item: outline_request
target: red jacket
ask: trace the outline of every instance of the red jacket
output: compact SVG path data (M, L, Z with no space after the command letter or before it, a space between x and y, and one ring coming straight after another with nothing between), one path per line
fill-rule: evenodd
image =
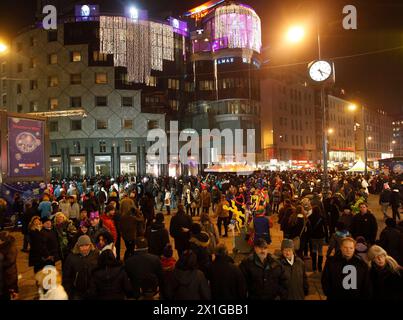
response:
M102 214L101 217L100 217L103 223L103 226L110 232L113 237L115 244L117 240L117 232L115 224L113 218L105 214Z

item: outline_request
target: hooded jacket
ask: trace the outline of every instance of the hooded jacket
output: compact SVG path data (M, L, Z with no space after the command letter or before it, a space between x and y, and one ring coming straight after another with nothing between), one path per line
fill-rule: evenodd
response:
M158 256L161 256L165 247L169 242L169 235L167 230L165 227L164 223L161 223L155 222L148 228L147 237L148 242L149 246L149 253L154 254Z
M207 300L211 299L211 294L209 286L206 278L203 273L199 270L183 270L176 268L173 272L172 279L171 283L167 284L166 292L166 296L167 300Z
M274 300L278 298L284 301L287 297L287 277L284 268L281 263L275 260L269 253L263 264L255 252L240 263L240 268L246 280L248 295L248 299L255 300Z

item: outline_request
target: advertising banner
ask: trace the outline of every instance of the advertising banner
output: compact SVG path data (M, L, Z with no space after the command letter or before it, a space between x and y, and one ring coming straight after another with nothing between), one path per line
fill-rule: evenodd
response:
M9 167L8 171L9 177L18 177L22 178L27 177L33 177L44 176L45 172L45 145L44 140L45 122L43 121L12 117L8 117L8 157Z

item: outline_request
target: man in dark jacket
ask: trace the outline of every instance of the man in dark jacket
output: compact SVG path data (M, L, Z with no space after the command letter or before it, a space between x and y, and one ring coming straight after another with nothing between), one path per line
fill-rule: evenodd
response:
M328 257L323 271L321 280L323 292L327 296L328 300L367 300L371 298L372 290L369 275L369 269L367 264L359 257L354 254L356 243L354 239L348 237L341 240L341 253Z
M279 217L278 223L280 224L280 230L283 231L283 238L289 238L288 234L286 234L286 227L290 217L292 215L293 211L291 200L287 199L284 201L284 205L279 211L278 217Z
M376 219L374 215L369 211L366 203L361 203L359 207L360 211L357 215L355 215L352 222L351 231L352 235L355 239L359 236L363 237L371 244L375 244L376 237L378 228Z
M132 283L134 298L138 299L143 296L155 295L159 287L161 287L163 283L163 275L161 262L158 256L148 253L148 244L146 238L142 237L138 237L135 242L134 254L125 261L125 269Z
M45 265L54 265L60 258L60 253L59 244L56 233L53 229L51 220L47 217L41 218L42 224L41 235L43 243L42 248L42 256L45 261L44 262Z
M208 271L208 278L210 282L212 300L240 300L246 298L246 283L242 273L238 267L234 265L233 259L228 255L228 251L224 244L217 245L215 252L215 259Z
M386 227L382 231L380 235L380 239L376 243L381 247L401 265L403 265L403 235L400 231L396 226L396 222L393 218L389 218L385 220Z
M281 264L284 266L285 272L287 279L287 290L288 288L287 300L304 300L306 295L308 294L309 287L307 277L305 270L305 265L304 261L295 255L294 250L294 244L292 240L288 239L284 239L281 244L282 256L280 260Z
M63 277L62 284L70 300L83 300L89 298L88 294L90 288L92 272L97 266L98 252L94 247L89 236L83 235L78 240L71 254L67 258L63 270Z
M192 225L192 218L188 215L185 214L184 209L182 204L178 204L178 211L176 215L171 219L170 226L170 234L174 239L175 243L175 247L178 252L178 256L181 256L184 250L189 249L189 244L190 234L189 232Z
M149 253L154 254L160 257L161 256L166 245L169 244L169 235L164 223L164 215L161 213L157 213L155 222L148 228L147 233L147 238L149 246Z
M268 245L264 239L259 239L255 242L254 253L240 263L240 268L246 280L248 288L248 298L254 300L270 300L279 299L283 300L287 298L287 278L285 272L284 267L268 253Z
M381 206L384 217L384 218L388 218L387 211L391 201L391 191L389 186L387 185L389 184L385 184L383 189L380 195L379 202L379 203Z
M8 231L2 231L0 234L0 259L2 260L0 263L0 300L18 299L18 286L17 257L18 251L16 245L16 241L14 237L10 235Z
M392 191L391 196L391 204L393 216L394 221L395 220L400 221L400 214L399 210L400 204L401 199L400 198L399 190L396 186Z

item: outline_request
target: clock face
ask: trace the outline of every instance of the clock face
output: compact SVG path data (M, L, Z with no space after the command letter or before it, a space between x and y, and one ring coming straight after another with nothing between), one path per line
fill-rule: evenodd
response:
M314 81L318 82L322 82L330 78L330 77L332 73L332 67L330 63L326 61L315 61L309 68L309 75Z

